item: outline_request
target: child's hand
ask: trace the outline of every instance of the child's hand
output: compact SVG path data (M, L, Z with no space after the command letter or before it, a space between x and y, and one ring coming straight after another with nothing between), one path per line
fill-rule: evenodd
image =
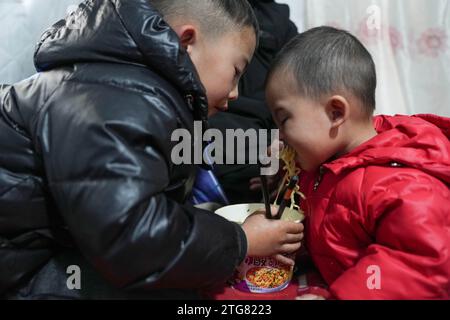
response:
M263 210L253 214L246 219L242 227L247 237L248 247L247 255L259 257L262 256L272 256L281 263L288 265L294 265L294 261L282 255L296 252L301 246L301 241L304 236L303 232L304 228L303 224L293 222L278 220L270 220L265 218ZM277 207L272 207L272 216L276 215Z

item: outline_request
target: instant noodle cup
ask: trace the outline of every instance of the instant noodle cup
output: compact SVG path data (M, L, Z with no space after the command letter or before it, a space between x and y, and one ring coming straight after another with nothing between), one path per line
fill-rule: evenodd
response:
M270 257L257 257L247 256L242 264L237 268L231 281L234 288L244 292L259 293L269 293L281 291L287 287L292 279L294 266L287 266ZM240 204L227 206L216 210L216 214L220 215L228 220L242 225L247 217L257 211L265 211L265 206L261 203L251 203L249 204ZM300 212L294 209L286 208L283 213L281 219L289 221L300 222L304 219L304 215ZM288 256L294 260L295 253Z

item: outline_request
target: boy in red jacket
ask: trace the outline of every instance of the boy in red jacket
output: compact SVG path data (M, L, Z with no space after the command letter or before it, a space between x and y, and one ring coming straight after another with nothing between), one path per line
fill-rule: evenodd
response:
M306 244L312 259L330 288L331 295L338 299L449 299L450 281L450 119L430 115L414 116L380 116L374 118L376 78L374 63L369 53L357 39L347 32L328 27L320 27L308 31L294 38L280 53L273 66L267 81L267 100L280 131L280 138L296 150L298 165L304 170L299 189L307 196L302 205L308 217L305 226Z

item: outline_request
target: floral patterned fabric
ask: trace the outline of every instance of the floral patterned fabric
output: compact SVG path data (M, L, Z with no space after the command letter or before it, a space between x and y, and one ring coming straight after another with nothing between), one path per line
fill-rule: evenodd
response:
M359 38L372 54L377 67L378 84L377 95L377 114L403 114L432 113L450 117L450 0L291 0L283 0L291 6L291 15L300 30L305 30L316 26L327 25L344 29L349 31Z

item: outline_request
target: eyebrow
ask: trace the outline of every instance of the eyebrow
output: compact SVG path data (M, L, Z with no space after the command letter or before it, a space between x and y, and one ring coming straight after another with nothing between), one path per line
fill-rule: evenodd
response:
M285 106L277 104L274 108L273 114L276 115L277 115L281 112L285 112L289 114L292 112Z

